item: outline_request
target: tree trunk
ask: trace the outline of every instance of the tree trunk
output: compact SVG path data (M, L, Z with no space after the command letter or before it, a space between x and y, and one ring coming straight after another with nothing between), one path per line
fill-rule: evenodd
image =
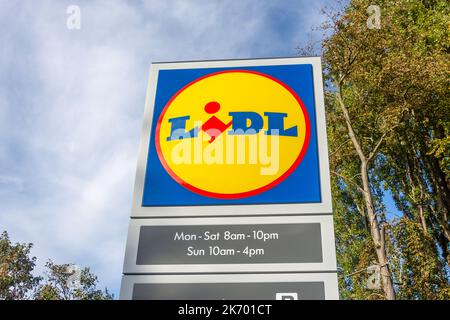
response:
M418 211L418 220L421 225L423 231L425 235L428 235L426 220L424 214L424 209L422 204L424 196L422 180L420 177L422 173L420 169L420 164L416 161L411 161L407 155L406 160L406 174L408 181L410 185L409 189L406 184L403 184L403 189L406 194L410 188L410 196L409 194L410 201L413 205L417 207ZM420 191L420 196L418 200L415 195L415 191L418 187ZM412 177L416 175L418 182L418 186L416 185L415 178ZM410 218L415 218L414 216Z
M338 82L337 99L341 108L347 127L349 136L356 151L360 159L361 165L360 167L361 177L363 184L363 191L372 238L375 246L375 249L381 274L383 289L387 300L395 300L395 293L392 276L388 264L385 242L384 229L380 233L380 226L374 209L372 195L370 188L370 184L368 170L368 164L375 155L383 140L384 136L383 135L368 156L365 155L358 138L353 128L349 113L341 94L341 88Z
M374 243L381 274L382 284L386 299L391 300L395 300L395 292L392 278L387 259L386 250L386 242L384 234L384 228L382 228L382 232L380 232L380 228L378 220L374 210L373 203L368 174L368 162L366 160L361 162L361 174L364 192L364 197L370 222L371 235Z
M432 182L432 187L433 191L436 195L436 199L437 207L439 211L437 214L437 218L441 225L444 234L446 238L450 241L450 226L448 214L450 210L450 191L446 180L445 175L440 168L437 159L432 159L426 162L426 164L429 169Z
M423 174L422 168L420 163L416 158L417 168L418 173L417 176L420 193L420 203L418 207L419 211L420 221L425 235L428 235L428 231L427 222L425 216L424 208L423 203L425 196L425 190L424 192L425 187L425 183L423 180L424 172Z
M425 235L428 235L428 232L426 220L424 214L424 210L422 205L420 205L418 206L419 212L420 221L422 228L422 229Z

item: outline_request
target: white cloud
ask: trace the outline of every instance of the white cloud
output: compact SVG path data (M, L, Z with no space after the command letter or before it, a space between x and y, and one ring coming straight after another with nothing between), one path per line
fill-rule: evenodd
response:
M40 258L39 271L48 256L61 263L71 262L91 266L102 282L117 293L120 281L132 191L149 65L151 61L192 60L266 56L272 54L294 55L295 47L305 34L303 23L317 13L317 6L306 10L307 1L139 1L4 1L0 2L0 27L5 31L0 34L0 176L0 229L7 229L15 241L35 242L34 254ZM81 31L71 31L66 28L66 6L76 2L81 6L82 20ZM291 19L288 25L274 24L272 12L278 11L284 14L298 14L298 21Z

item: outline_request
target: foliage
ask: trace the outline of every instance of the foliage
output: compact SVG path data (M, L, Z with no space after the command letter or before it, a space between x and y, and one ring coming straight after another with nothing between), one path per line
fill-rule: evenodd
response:
M400 290L398 292L399 297L405 299L450 299L450 286L443 267L446 262L439 258L436 247L432 237L428 235L424 235L420 223L404 217L394 224L393 231L393 237L398 254L393 260L394 264L395 263L402 268L398 270L398 277L397 279Z
M70 264L63 264L59 265L49 260L46 264L46 281L38 287L35 299L40 300L110 300L114 298L105 288L105 292L96 288L98 281L97 277L91 273L89 268L85 268L80 271L79 283L71 284L70 276L74 273L69 271L71 266Z
M30 252L32 247L31 243L19 244L12 244L7 233L3 232L0 237L0 300L20 300L27 299L50 300L108 300L113 299L113 295L110 294L106 288L104 292L96 288L98 281L96 276L90 272L89 268L80 269L79 285L73 286L70 281L73 274L70 272L69 264L58 265L49 260L46 264L45 277L35 276L32 274L36 264L36 257L32 257Z
M32 247L32 243L16 244L12 244L7 233L3 232L0 236L0 300L13 300L29 298L32 290L34 289L41 279L40 277L35 277L32 273L36 262L36 258L30 256L30 251Z

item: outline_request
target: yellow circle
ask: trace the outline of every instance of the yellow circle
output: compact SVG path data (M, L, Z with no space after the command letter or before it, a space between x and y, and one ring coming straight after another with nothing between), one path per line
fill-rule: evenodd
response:
M297 166L305 152L309 138L309 120L300 98L287 86L275 78L256 72L235 70L217 73L198 79L181 90L169 101L159 119L157 129L156 141L159 158L170 175L178 182L192 191L207 196L219 198L239 198L254 195L269 189L285 179ZM245 118L244 113L252 113L254 117L262 119L261 130L254 131L249 134L231 134L231 130L238 121L237 117ZM232 124L220 134L220 130L212 132L202 128L212 117L216 117L213 123L221 122L225 125ZM206 113L205 106L211 102L217 102L220 106L220 110L213 114ZM278 127L278 134L266 134L270 123L279 124L282 117L282 127ZM183 139L173 136L174 124L176 120L179 131L187 133ZM245 119L246 128L255 124L250 119ZM272 113L277 113L278 120L269 118ZM211 143L211 135L216 135L215 139Z

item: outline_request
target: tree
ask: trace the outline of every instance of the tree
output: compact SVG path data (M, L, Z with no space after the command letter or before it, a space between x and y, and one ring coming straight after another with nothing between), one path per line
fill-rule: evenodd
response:
M450 7L447 1L413 1L391 8L392 14L403 18L393 22L399 30L397 40L402 42L392 51L391 68L395 80L389 85L397 89L390 92L389 97L403 102L406 113L404 120L391 138L386 141L386 157L381 164L380 176L386 181L386 186L394 196L397 206L412 220L419 221L424 235L430 234L440 247L443 257L447 259L447 267L450 260L449 252L450 230L450 178L449 171L450 147L449 143L450 121L450 93L448 89L450 85L449 75L450 65L450 37L448 31L448 22L450 18ZM383 92L388 93L387 86Z
M376 211L370 179L370 172L373 161L378 155L381 145L399 121L401 113L394 105L388 108L373 83L372 77L379 70L385 55L382 54L386 43L380 35L368 36L367 29L363 23L367 20L362 2L354 1L347 9L342 16L336 15L333 22L335 34L324 42L324 56L327 75L331 85L335 99L334 103L339 108L345 127L338 127L339 131L345 130L347 139L349 139L352 146L352 151L357 157L359 182L349 180L337 170L333 172L342 179L352 183L364 200L364 211L366 215L374 249L381 272L384 294L387 299L395 299L395 293L392 276L389 267L386 248L385 223L384 218L381 213Z
M97 277L91 273L89 268L79 269L78 271L69 264L63 264L59 265L49 260L46 264L46 273L45 282L39 286L35 295L35 299L40 300L109 300L113 299L113 295L110 294L106 288L104 292L96 288L98 281Z
M32 247L31 243L18 244L20 243L12 244L8 234L5 230L0 236L0 300L9 300L26 299L30 297L32 291L42 278L33 275L32 272L35 266L36 261L36 257L30 256L30 251Z
M329 20L323 27L327 35L322 44L322 50L326 83L326 105L328 134L331 153L330 164L333 175L333 197L336 226L341 292L348 298L377 298L379 294L371 294L360 280L361 273L353 274L357 270L367 268L374 259L381 270L383 294L386 299L403 298L424 298L428 299L448 297L449 229L449 204L450 200L449 155L450 110L449 105L450 68L448 23L450 19L448 2L443 0L425 1L382 0L378 1L352 0L339 11L325 11ZM369 29L367 9L370 5L379 5L382 13L380 29ZM391 193L402 218L393 218L383 202L386 190ZM405 286L405 275L409 276L410 286ZM439 251L447 261L441 259ZM366 249L370 242L371 250Z
M73 265L67 264L58 265L49 260L46 264L45 278L40 276L34 276L33 273L36 263L36 257L31 256L32 243L16 244L12 244L6 231L0 235L0 300L20 300L27 299L50 300L108 300L113 299L113 295L109 293L106 288L104 291L97 289L98 278L91 273L89 268L79 269L79 273L74 271Z

